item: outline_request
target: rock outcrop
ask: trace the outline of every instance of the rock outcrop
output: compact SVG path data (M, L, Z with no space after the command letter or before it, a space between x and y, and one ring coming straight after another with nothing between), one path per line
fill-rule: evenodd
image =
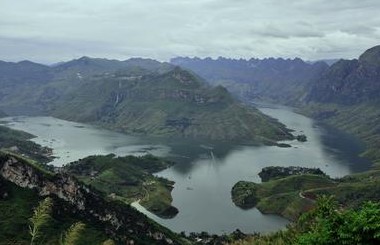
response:
M129 241L133 240L138 244L143 243L166 244L176 244L174 234L150 220L144 215L133 208L123 203L111 202L106 200L98 193L69 175L64 173L52 173L42 170L30 163L16 157L8 155L2 155L0 158L0 177L21 187L35 190L41 196L52 196L59 202L61 202L60 207L64 206L89 222L93 222L100 223L108 234L116 240L125 241ZM7 192L0 187L1 194L6 196Z

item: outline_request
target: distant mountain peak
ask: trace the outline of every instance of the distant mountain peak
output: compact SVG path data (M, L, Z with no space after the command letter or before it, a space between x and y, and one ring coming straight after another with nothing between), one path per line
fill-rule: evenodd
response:
M83 56L78 59L76 60L80 60L84 61L94 59L88 56Z
M380 66L380 45L376 46L375 46L367 50L359 57L359 61L362 62L364 62L368 64L373 65Z

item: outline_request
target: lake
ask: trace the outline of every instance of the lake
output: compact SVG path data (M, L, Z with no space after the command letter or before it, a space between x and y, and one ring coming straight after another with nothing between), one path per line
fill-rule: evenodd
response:
M263 215L257 209L243 210L237 207L232 203L230 193L232 186L240 180L261 182L257 174L263 167L275 165L280 166L292 166L315 167L320 168L332 177L340 177L350 173L358 172L367 170L371 164L368 160L358 157L363 148L362 144L353 137L329 127L320 124L311 119L293 112L291 108L276 106L261 106L260 111L277 119L291 129L295 130L294 134L306 134L308 142L284 141L292 146L291 148L282 148L270 146L261 146L233 145L210 142L199 142L181 139L164 139L134 137L98 128L90 125L66 121L50 117L10 117L1 120L9 127L26 131L37 136L33 141L42 145L53 148L54 156L59 157L51 163L57 166L82 158L88 155L114 153L121 156L130 154L139 155L149 153L174 159L178 164L157 174L168 179L175 181L173 192L173 205L179 209L178 215L171 219L162 219L148 212L137 203L132 203L135 207L163 225L175 231L197 232L204 231L218 234L231 232L238 229L244 232L268 232L283 228L289 221L274 215Z

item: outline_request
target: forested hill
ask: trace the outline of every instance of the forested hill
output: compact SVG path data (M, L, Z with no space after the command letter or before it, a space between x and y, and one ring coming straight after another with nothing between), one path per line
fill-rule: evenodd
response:
M293 138L288 130L280 123L264 115L256 109L245 106L240 103L222 86L212 87L204 82L199 76L175 66L148 59L133 59L122 61L82 57L82 58L63 63L50 67L29 62L10 63L4 62L0 64L0 69L6 70L0 78L0 84L2 88L0 95L0 109L11 115L50 115L65 119L96 124L124 132L134 134L165 137L179 137L231 141L242 143L265 143L274 144L277 140Z

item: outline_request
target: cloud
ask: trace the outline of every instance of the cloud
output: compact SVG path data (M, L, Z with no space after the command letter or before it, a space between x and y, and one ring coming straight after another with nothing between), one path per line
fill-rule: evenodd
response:
M338 58L355 58L366 49L377 44L380 36L380 17L377 13L380 9L380 2L376 0L350 0L342 1L320 0L292 0L287 1L275 0L144 0L33 0L33 4L27 0L2 0L0 11L0 59L11 60L31 59L42 62L55 62L85 55L91 56L123 59L140 56L165 60L178 55L184 56L266 57L273 56L280 57L300 57L305 59Z

